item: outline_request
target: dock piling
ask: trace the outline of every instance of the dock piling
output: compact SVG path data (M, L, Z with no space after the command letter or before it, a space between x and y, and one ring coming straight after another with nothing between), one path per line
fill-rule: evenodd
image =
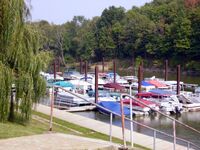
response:
M142 66L140 65L138 69L138 93L142 92L141 91L141 85L142 75L141 71L142 73Z
M80 74L82 74L82 59L80 59Z
M98 66L95 66L95 103L98 103L98 74L99 70L98 72Z
M181 94L180 93L180 65L178 65L177 68L177 95Z
M54 65L53 63L54 67L54 83L56 80L56 60L54 60Z
M165 60L165 81L169 80L168 79L168 60Z
M84 67L85 66L84 68L85 70L85 81L87 81L87 71L88 65L86 60L85 63Z
M116 62L114 58L113 62L113 66L114 76L114 83L116 83Z
M104 56L102 59L102 73L104 73Z

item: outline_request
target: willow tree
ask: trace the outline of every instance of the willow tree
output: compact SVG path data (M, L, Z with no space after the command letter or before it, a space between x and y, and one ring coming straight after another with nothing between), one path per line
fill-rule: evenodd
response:
M9 120L13 121L17 116L25 121L30 119L32 107L33 104L39 102L40 97L44 95L45 91L45 81L40 77L39 72L44 68L48 61L49 56L43 51L39 51L40 45L40 38L39 34L35 28L27 23L28 19L30 15L29 10L27 3L23 0L1 0L0 3L0 67L0 120L2 121ZM14 87L16 92L12 93L11 88Z

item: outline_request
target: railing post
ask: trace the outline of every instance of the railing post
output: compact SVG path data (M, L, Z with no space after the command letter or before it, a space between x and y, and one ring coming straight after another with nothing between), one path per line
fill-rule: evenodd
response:
M153 150L157 149L156 148L156 131L154 129L154 135L153 146Z
M52 126L53 118L53 114L54 100L54 85L52 88L51 104L50 115L50 124L49 131L52 131Z
M130 121L131 119L130 124L130 135L131 147L133 147L133 124L132 120L133 122L132 109L132 98L130 98ZM132 96L132 83L130 86L130 90L129 88L130 92L130 96Z
M191 149L190 148L190 142L188 142L187 146L187 150Z
M176 123L174 119L173 121L173 132L174 142L173 149L175 150L176 148Z
M110 134L109 132L110 138L110 142L112 142L112 121L113 115L114 114L110 113Z
M122 130L122 136L124 148L126 148L125 134L125 128L124 115L124 111L122 97L120 100L121 112L121 116Z

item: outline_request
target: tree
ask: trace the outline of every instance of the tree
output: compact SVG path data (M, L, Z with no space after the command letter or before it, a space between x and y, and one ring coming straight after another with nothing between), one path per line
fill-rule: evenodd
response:
M40 99L40 97L44 95L45 91L45 81L41 78L40 73L41 69L45 68L48 61L49 57L48 53L39 50L40 46L40 39L39 32L28 23L27 23L29 15L29 9L27 3L24 2L24 0L1 0L0 3L0 41L0 105L0 120L4 121L7 120L14 121L15 117L20 117L24 121L29 120L30 118L33 103L37 103ZM12 94L11 89L13 85L16 90L16 94Z

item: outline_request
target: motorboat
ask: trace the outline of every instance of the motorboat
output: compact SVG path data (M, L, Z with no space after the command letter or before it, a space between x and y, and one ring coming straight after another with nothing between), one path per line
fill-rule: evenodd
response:
M117 114L121 115L121 108L120 103L111 101L102 101L98 103L99 106L100 104L100 106L109 110ZM128 107L124 106L123 105L124 115L126 116L130 116L130 109ZM97 110L101 113L108 115L110 114L110 112L97 106Z
M181 104L176 96L173 92L169 91L162 90L158 89L153 89L155 90L151 90L148 92L139 93L138 92L137 97L149 100L150 101L154 102L159 106L160 110L161 111L162 111L168 114L179 113L181 113L183 109Z

